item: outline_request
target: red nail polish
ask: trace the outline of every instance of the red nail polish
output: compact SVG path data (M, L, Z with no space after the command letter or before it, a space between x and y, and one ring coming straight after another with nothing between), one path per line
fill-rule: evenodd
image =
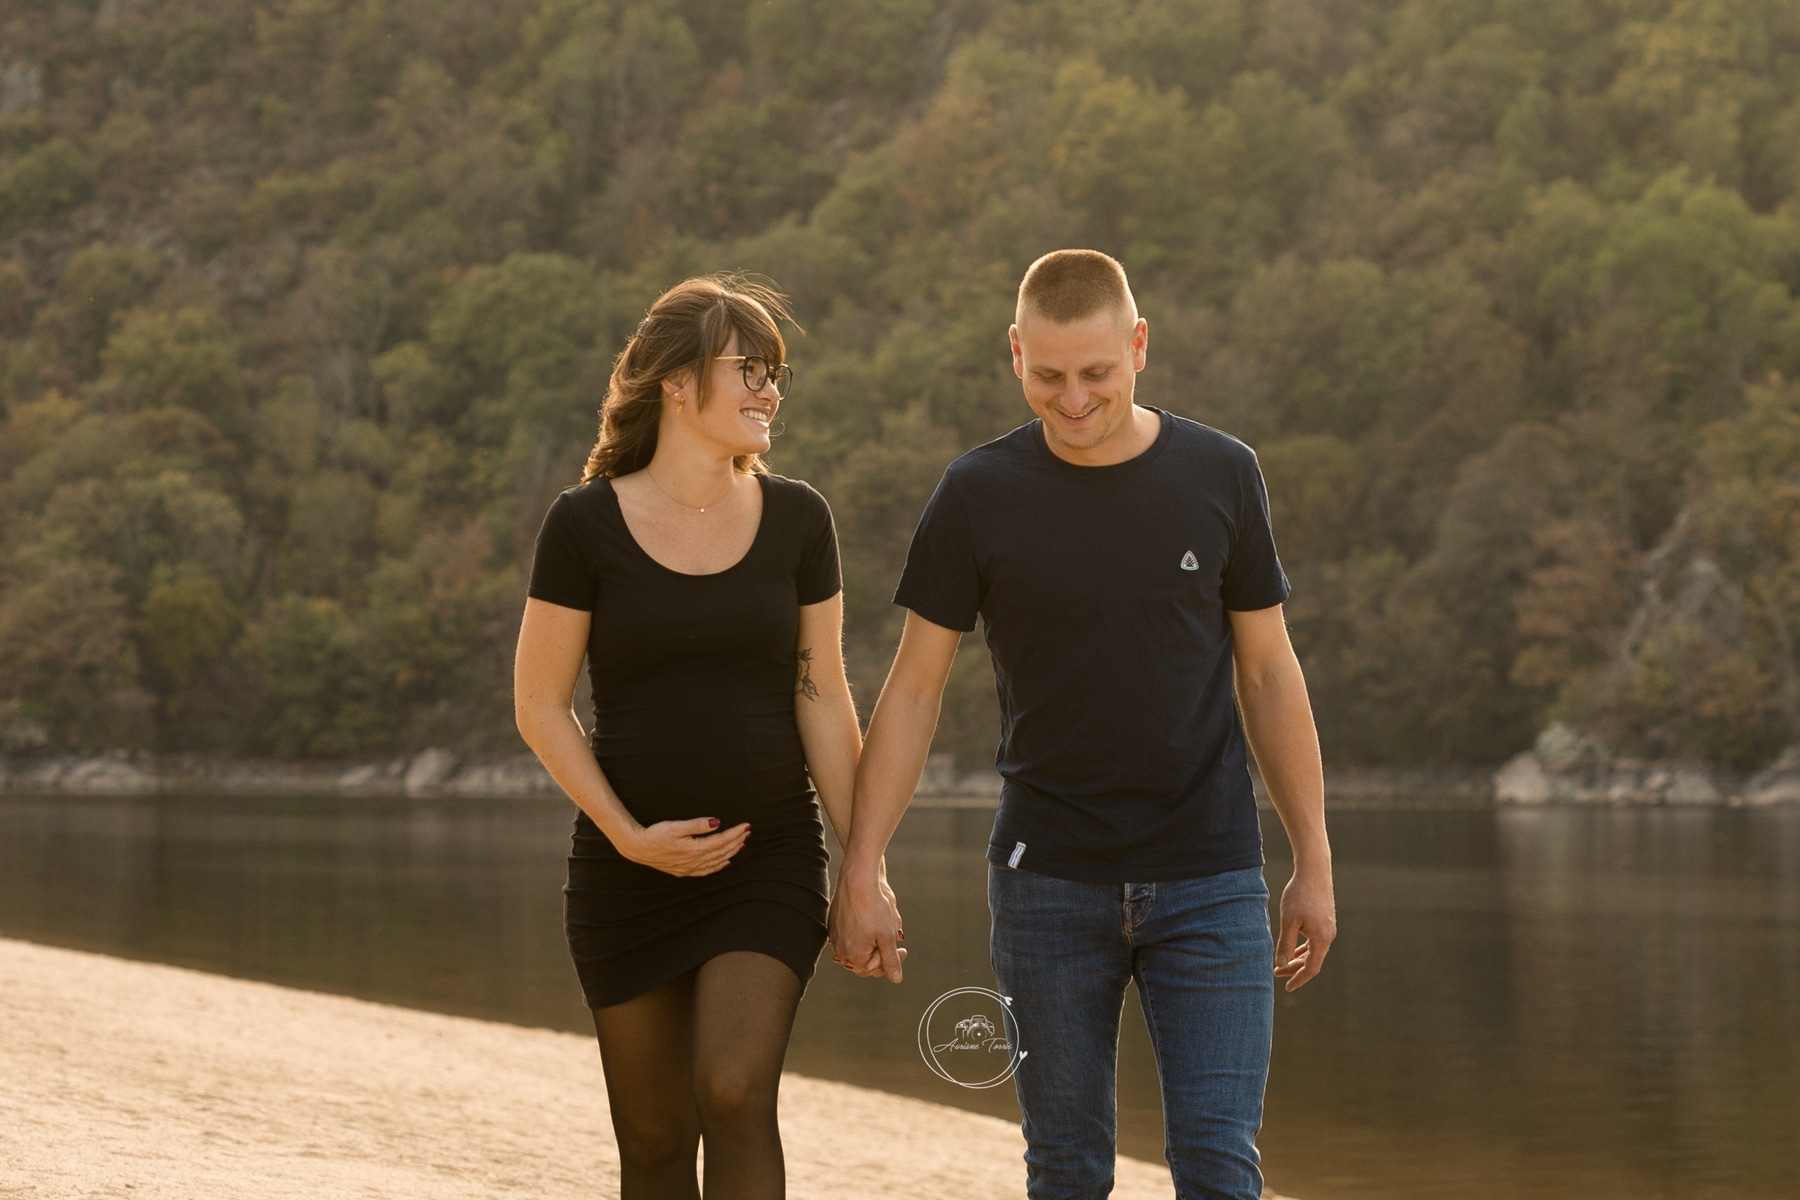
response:
M713 828L717 828L721 822L716 818L711 818L709 821L709 827Z

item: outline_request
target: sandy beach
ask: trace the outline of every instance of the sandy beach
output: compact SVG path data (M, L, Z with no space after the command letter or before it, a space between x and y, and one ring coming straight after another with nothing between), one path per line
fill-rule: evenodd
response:
M0 938L0 1198L82 1197L431 1198L526 1196L552 1200L617 1196L617 1166L598 1054L591 1041L574 1035L434 1014ZM1020 1134L1005 1121L926 1102L791 1074L784 1078L781 1109L791 1196L798 1200L880 1197L895 1200L1010 1200L1024 1195ZM1173 1190L1165 1167L1121 1158L1114 1195L1122 1200L1168 1200Z

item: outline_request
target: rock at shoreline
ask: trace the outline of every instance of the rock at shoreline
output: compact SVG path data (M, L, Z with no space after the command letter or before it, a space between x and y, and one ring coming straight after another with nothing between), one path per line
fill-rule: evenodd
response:
M406 794L410 796L427 795L436 792L453 773L458 763L456 756L449 751L441 748L431 748L417 755L408 767L403 781Z
M534 756L509 761L470 764L444 785L443 790L448 794L473 797L492 796L561 795L561 789Z
M1502 803L1532 805L1545 804L1556 798L1556 786L1542 762L1535 753L1528 751L1517 755L1506 763L1494 776L1495 799Z
M15 785L7 789L18 791L38 790L86 794L146 794L158 790L156 777L128 757L109 755L72 760L53 759L34 764L34 768L23 772ZM10 773L7 782L13 783Z
M1492 777L1496 802L1517 805L1574 804L1701 806L1763 806L1800 802L1800 747L1791 748L1770 766L1748 779L1740 772L1695 762L1656 762L1612 756L1598 741L1559 723L1545 729L1533 749L1514 756Z
M337 779L337 789L346 794L388 794L404 789L404 777L409 764L408 760L399 759L383 764L362 764L345 770Z
M86 756L0 756L0 793L31 794L134 795L159 793L214 794L397 796L531 797L560 795L560 789L532 755L463 762L451 751L433 748L413 757L359 764L284 762L189 755L114 754Z
M1770 765L1750 779L1746 787L1743 798L1746 805L1757 807L1800 803L1800 745L1789 748Z

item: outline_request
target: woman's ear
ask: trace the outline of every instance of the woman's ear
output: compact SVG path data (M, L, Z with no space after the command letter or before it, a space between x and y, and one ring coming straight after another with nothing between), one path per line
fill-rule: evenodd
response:
M673 403L676 413L688 406L688 399L693 393L693 371L678 371L662 378L662 398L665 403Z
M675 402L677 412L687 407L689 399L698 399L700 390L694 385L698 377L692 367L683 367L679 371L671 372L662 379L662 399L670 399Z

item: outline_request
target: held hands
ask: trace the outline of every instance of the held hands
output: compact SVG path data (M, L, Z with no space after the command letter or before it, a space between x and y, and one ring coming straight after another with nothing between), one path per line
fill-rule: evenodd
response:
M1333 887L1329 866L1321 869L1296 869L1281 896L1281 927L1274 958L1274 977L1287 979L1285 990L1292 993L1319 973L1337 931Z
M748 822L720 830L717 818L699 818L690 820L660 822L641 828L618 847L622 855L630 860L676 876L702 876L712 874L728 866L732 857L742 848L751 831Z
M904 937L895 897L885 878L885 862L874 873L841 871L831 903L827 930L833 950L833 961L860 977L886 976L892 983L900 983L907 950L896 945Z

